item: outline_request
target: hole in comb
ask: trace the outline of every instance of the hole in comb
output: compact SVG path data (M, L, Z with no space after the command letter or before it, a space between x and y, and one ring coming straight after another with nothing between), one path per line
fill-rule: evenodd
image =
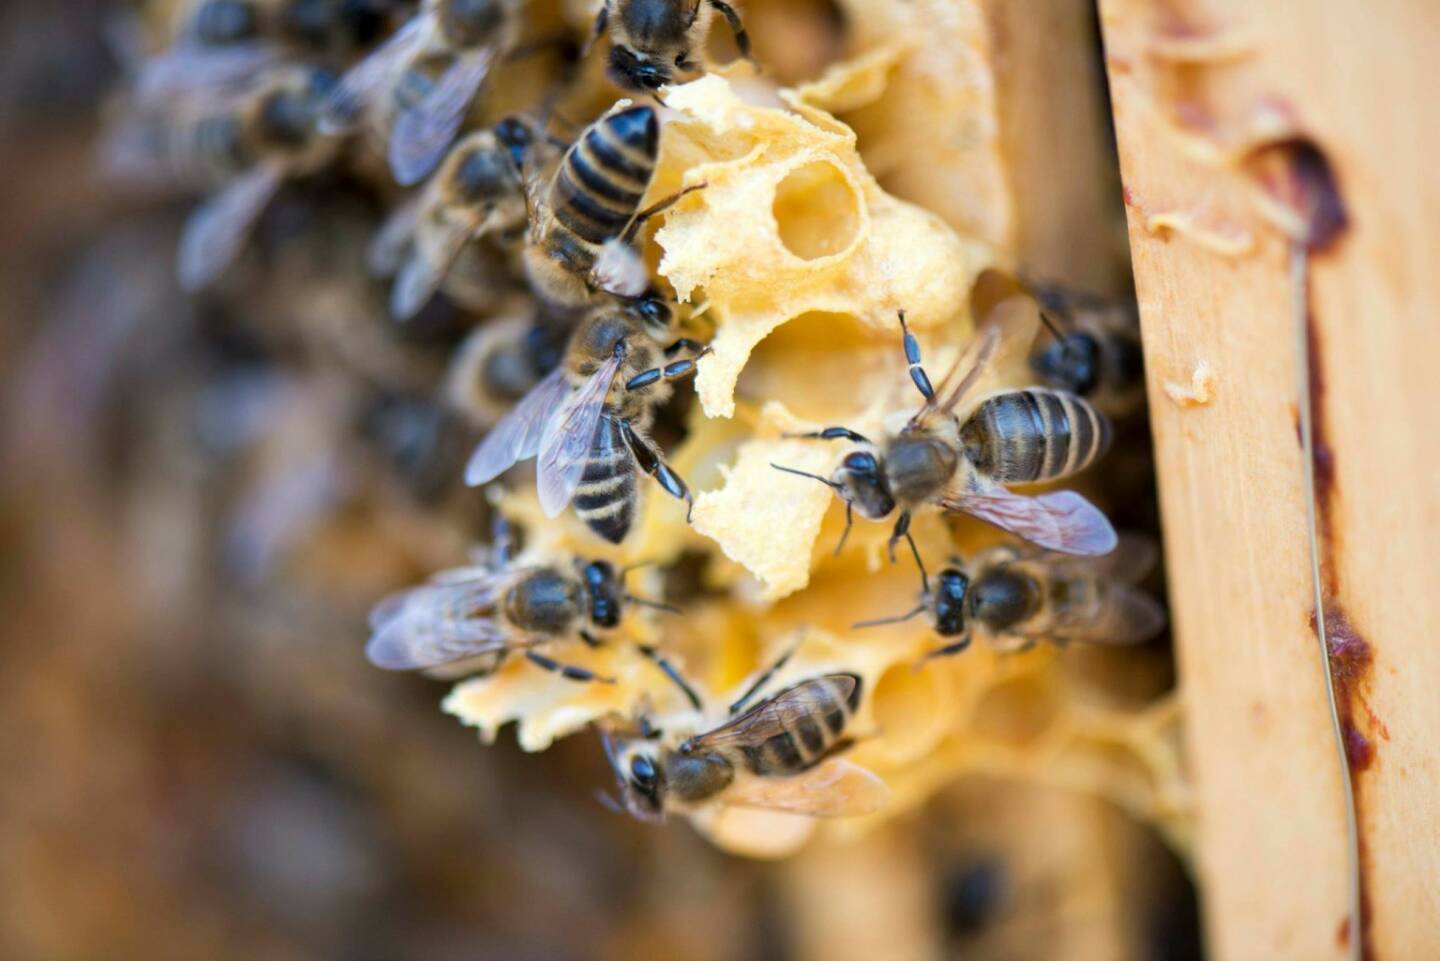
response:
M794 255L805 260L813 260L837 254L849 248L856 240L860 227L860 198L845 174L834 162L817 160L791 171L777 186L772 209L782 243Z

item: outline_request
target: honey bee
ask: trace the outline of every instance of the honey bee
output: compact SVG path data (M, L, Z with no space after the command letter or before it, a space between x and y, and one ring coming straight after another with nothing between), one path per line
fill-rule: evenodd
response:
M652 92L673 82L676 72L691 74L700 72L703 67L691 57L693 52L703 47L713 14L717 12L724 16L732 32L741 55L748 58L750 54L749 40L741 19L732 6L722 0L604 0L594 24L593 39L608 32L613 43L607 64L607 76L623 89Z
M514 157L524 151L530 135L523 125L513 122L470 134L457 143L417 197L397 208L382 228L371 250L370 265L373 272L395 276L390 303L391 314L400 321L414 316L446 282L466 246L486 235L520 232L527 220L520 169Z
M570 338L563 361L525 396L480 443L466 468L465 480L471 487L487 483L520 460L537 457L537 481L540 503L547 516L556 517L574 500L577 515L598 535L614 544L623 541L633 521L639 494L635 480L637 469L654 477L665 491L693 507L691 492L647 434L656 407L669 399L672 382L692 375L705 348L684 337L664 346L673 325L673 314L666 301L653 297L598 307L585 317ZM663 362L684 350L694 354L690 358Z
M397 111L389 129L387 156L395 180L405 187L419 182L435 168L458 133L474 97L495 63L515 45L519 33L521 0L424 0L420 11L345 75L326 103L319 125L329 134L353 129L364 108L378 106L383 98L399 95ZM432 79L425 67L439 63L439 74Z
M909 531L912 512L923 504L936 503L944 510L973 515L1052 551L1085 555L1106 553L1116 545L1116 533L1102 512L1072 490L1027 497L1009 492L1006 485L1065 479L1094 462L1110 446L1111 430L1108 420L1081 397L1043 387L1003 390L984 397L963 419L953 413L999 349L1028 343L1034 332L1023 313L1008 312L983 329L936 391L921 365L919 344L905 325L903 310L899 318L910 377L925 401L902 430L877 444L847 428L835 427L796 436L850 440L863 446L845 457L830 479L774 464L776 469L820 481L835 490L846 504L846 534L856 510L864 517L880 520L899 510L890 541L891 552L902 537L908 541L924 579L924 567Z
M199 109L164 118L140 113L121 126L106 145L106 159L111 174L184 183L222 184L218 191L193 211L184 228L179 249L178 276L182 287L190 291L201 289L216 279L236 258L260 215L286 179L311 174L332 162L340 148L336 140L316 133L314 122L319 106L335 82L332 73L319 68L287 67L267 72L252 89Z
M247 81L261 71L278 65L286 56L326 56L344 60L371 44L381 35L398 4L384 0L202 0L186 14L177 37L167 50L139 64L135 91L141 103L159 103L162 99L210 88L223 87Z
M969 647L976 628L994 649L1005 652L1028 649L1044 638L1061 645L1074 641L1113 645L1140 644L1155 636L1167 621L1160 603L1134 585L1152 569L1156 554L1152 540L1126 535L1109 554L1099 557L1080 557L1051 553L1004 544L981 551L969 565L957 558L937 575L934 591L926 589L918 607L901 616L857 623L856 628L900 622L928 613L936 633L949 642L929 654L928 658L959 653Z
M1116 420L1139 411L1145 403L1143 357L1136 305L1093 295L1056 284L1022 280L992 269L985 271L977 281L972 299L973 315L981 318L998 302L1012 296L1028 296L1037 303L1043 321L1052 338L1048 343L1037 343L1029 358L1031 370L1048 386L1083 397L1104 414Z
M651 283L645 266L630 245L644 223L699 185L687 188L641 211L639 206L653 174L659 145L659 124L655 109L647 105L629 106L618 105L589 125L564 153L546 188L530 196L530 230L523 261L530 284L539 296L557 305L584 306L591 302L597 289L630 299L642 295Z
M436 669L490 659L484 671L493 671L506 656L517 651L538 668L577 682L615 683L613 679L577 665L560 662L539 652L536 648L575 637L594 648L620 624L627 606L634 605L675 612L669 605L633 596L623 586L624 573L606 561L576 559L568 571L563 565L513 565L509 533L497 535L490 557L477 564L446 570L432 577L429 583L398 592L379 602L370 613L371 634L365 653L372 665L389 670ZM681 686L688 699L698 705L698 698L671 664L650 647L640 650Z
M492 427L548 374L559 366L571 330L569 326L532 313L490 319L468 336L455 353L445 379L445 393L450 405L473 423L485 429Z
M1031 368L1049 385L1075 393L1112 418L1122 418L1143 408L1145 401L1144 361L1136 305L1087 295L1053 285L1031 285L1031 289L1042 307L1054 341L1031 355ZM1061 318L1058 329L1048 322L1051 315Z
M746 711L742 709L774 667L732 709L728 721L704 733L683 739L652 730L643 720L637 733L602 732L602 742L619 786L620 806L637 819L659 823L670 809L686 810L713 803L823 817L859 816L877 811L888 798L888 789L875 774L838 756L854 742L845 735L861 699L862 678L851 673L834 673L796 683Z

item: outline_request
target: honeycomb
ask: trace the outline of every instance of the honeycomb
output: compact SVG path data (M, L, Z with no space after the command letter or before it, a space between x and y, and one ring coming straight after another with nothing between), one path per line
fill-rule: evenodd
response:
M782 435L840 423L870 435L919 405L904 371L896 309L904 308L933 374L946 371L972 330L969 293L981 269L1011 265L1002 227L1008 215L994 146L981 50L923 34L924 12L878 3L858 20L860 37L887 37L795 89L765 90L741 66L669 89L660 164L646 202L704 183L670 210L652 235L650 257L714 349L700 364L684 442L668 454L697 494L691 526L678 505L646 483L637 527L618 549L602 543L571 516L545 519L524 480L511 485L501 509L531 536L523 562L592 557L653 565L633 574L636 593L660 597L664 569L684 558L701 566L704 591L682 600L682 614L634 613L605 648L557 644L552 656L618 678L616 685L578 685L514 660L493 675L462 680L444 700L444 709L491 740L512 721L521 747L536 752L589 726L646 715L659 728L697 734L718 723L746 681L785 652L795 652L769 689L835 670L862 675L867 693L855 725L862 739L848 757L880 774L892 791L891 803L876 816L830 821L713 805L694 815L695 827L727 850L758 857L784 857L819 832L848 837L918 806L962 774L987 774L1055 784L1104 795L1184 844L1190 832L1188 791L1179 756L1177 704L1172 695L1137 709L1077 675L1053 647L1002 655L976 645L962 655L915 665L937 640L921 622L855 630L853 621L907 610L919 587L913 566L884 557L889 525L858 520L842 555L831 554L843 526L843 507L823 485L775 473L773 462L828 476L842 447ZM995 542L998 533L976 522L927 513L912 529L928 564ZM936 157L930 129L885 120L954 106L969 137ZM888 170L898 190L966 184L969 206L936 204L946 215L893 195L871 173L872 162ZM637 650L657 643L704 696L706 711L694 712L674 686ZM1026 375L1018 363L995 372L993 387L1022 385ZM932 157L931 178L901 176L913 157ZM944 5L946 30L964 33L963 5ZM946 71L957 50L965 51L967 70Z

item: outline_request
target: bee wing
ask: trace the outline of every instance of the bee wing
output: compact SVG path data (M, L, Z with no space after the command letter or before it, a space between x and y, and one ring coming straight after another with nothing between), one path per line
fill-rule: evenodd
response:
M366 263L370 272L378 276L392 276L399 270L406 247L412 240L424 209L424 191L418 191L396 207L386 219L367 248Z
M408 186L418 182L431 172L443 157L462 124L468 107L496 58L496 50L490 46L458 55L433 88L419 103L401 112L396 119L389 142L388 155L391 170L398 184Z
M538 464L537 480L540 504L548 517L558 516L569 503L582 476L611 384L619 370L624 355L617 351L591 375L582 387L571 395L564 407L550 421L541 440Z
M553 371L537 384L485 437L477 447L466 467L465 481L468 486L479 486L497 477L516 462L536 455L547 423L562 406L571 389L562 366Z
M1132 532L1118 533L1116 547L1107 553L1096 555L1074 555L1033 547L1019 550L1021 555L1040 559L1065 571L1096 576L1122 583L1138 583L1152 571L1158 558L1158 548L1152 537Z
M248 85L261 73L279 63L281 53L271 45L255 42L230 44L216 47L181 41L163 53L143 62L136 78L134 92L136 104L143 108L163 108L173 105L174 98L187 95L223 92Z
M591 273L592 282L600 289L620 297L635 298L645 293L650 283L649 272L639 252L619 238L612 238L603 244Z
M1112 550L1117 544L1117 535L1106 516L1081 495L1072 491L1061 491L1035 496L1016 495L997 484L982 491L946 495L941 501L943 508L977 517L1049 550L1072 555L1102 555Z
M840 758L832 758L806 771L791 777L753 777L739 780L721 796L725 805L778 811L817 817L853 817L873 813L883 807L889 796L889 791L883 780L870 770Z
M856 686L854 677L847 674L836 674L801 682L715 729L692 738L688 745L693 749L712 749L724 746L757 746L772 737L790 730L801 721L813 715L819 706L832 704L830 694L837 694L843 699L848 699Z
M951 412L976 385L984 374L996 361L1028 348L1034 338L1039 321L1034 306L1022 298L1011 298L997 305L955 364L946 375L932 397L911 419L906 429L913 430L923 426L930 418Z
M445 223L432 236L430 250L421 250L418 244L402 265L393 285L390 303L391 315L398 320L406 320L414 316L431 298L444 280L466 243L473 235L473 228L466 224Z
M343 76L322 107L317 127L322 134L333 135L347 132L355 126L362 108L373 99L378 88L398 65L401 60L415 50L423 38L422 30L423 16L414 16L403 25L383 43L367 55Z
M391 670L408 670L431 667L505 647L511 640L511 635L491 610L508 577L495 574L464 582L427 584L400 592L383 600L372 609L370 616L372 635L366 647L366 656L375 666Z
M1106 612L1090 632L1068 634L1066 639L1116 646L1145 643L1157 635L1166 625L1167 619L1164 607L1150 594L1129 584L1118 582L1111 582L1105 585Z
M1115 548L1106 554L1093 557L1071 558L1069 563L1084 565L1087 570L1121 583L1134 584L1145 578L1154 568L1158 559L1158 547L1153 538L1140 534L1128 532L1119 534Z
M235 258L263 209L274 196L282 182L283 174L280 168L271 164L261 164L238 176L193 212L187 221L182 234L178 259L178 276L181 287L190 292L202 289L216 279Z

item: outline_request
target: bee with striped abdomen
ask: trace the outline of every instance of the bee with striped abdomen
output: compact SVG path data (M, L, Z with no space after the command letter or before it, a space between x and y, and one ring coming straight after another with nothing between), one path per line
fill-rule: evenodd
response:
M891 551L901 538L908 540L924 578L924 569L908 531L913 511L927 503L983 519L1048 549L1071 554L1104 554L1115 545L1117 535L1104 515L1080 495L1068 490L1031 497L1010 493L1006 485L1060 480L1090 465L1108 448L1112 433L1107 419L1084 400L1072 394L1044 388L1001 390L982 399L963 419L953 412L999 349L1028 344L1035 330L1024 312L1008 312L982 331L936 390L921 366L919 345L899 314L909 374L926 402L901 430L877 444L844 427L833 427L800 436L850 440L863 446L845 457L830 479L774 464L777 469L817 480L831 487L847 505L847 532L854 512L877 521L899 511L890 543Z
M693 496L647 435L656 407L670 398L671 382L692 375L705 349L685 337L668 344L674 316L669 305L657 296L595 308L572 333L562 363L530 391L480 443L466 468L465 480L471 487L486 483L519 461L536 456L539 500L548 517L558 516L573 499L577 514L596 534L615 544L623 540L633 521L638 500L637 470L652 475L668 493L693 505ZM666 362L667 358L689 351L693 357Z
M614 679L598 675L587 668L563 663L538 652L537 647L576 638L593 647L602 645L604 636L619 626L628 605L646 606L674 612L673 607L632 596L623 586L624 573L605 561L576 559L569 569L562 565L512 566L507 529L501 524L488 562L440 572L426 584L399 592L377 603L370 615L371 636L366 649L367 658L377 667L391 670L444 669L451 675L455 665L474 673L492 672L509 653L519 652L536 666L573 681L613 683ZM651 648L641 650L678 684L693 704L699 700L665 659Z
M388 125L387 154L392 173L401 185L415 185L435 168L458 133L473 100L495 63L514 47L519 36L521 0L424 0L420 11L373 52L347 72L326 103L320 127L331 134L353 129L366 111L382 108L394 111Z
M537 295L557 305L582 306L591 303L597 289L626 298L638 297L651 286L648 271L631 244L646 220L670 206L694 186L641 210L639 206L653 175L659 148L659 120L652 106L616 106L587 127L565 152L547 185L530 195L530 230L524 261L527 276Z
M692 55L703 47L709 32L712 15L717 12L726 18L742 56L749 58L749 39L739 16L731 5L720 0L604 0L596 18L593 34L596 38L608 32L613 45L607 63L607 76L623 89L650 92L673 82L676 73L693 74L703 69Z
M1009 653L1026 649L1046 638L1059 645L1075 641L1112 645L1140 644L1152 638L1166 625L1163 607L1151 596L1134 585L1152 569L1156 555L1154 543L1145 537L1125 536L1110 553L1099 557L1080 557L1045 552L1004 544L985 549L967 563L957 558L936 576L934 589L923 593L920 605L902 616L857 623L856 628L901 622L928 613L935 631L947 643L927 656L934 657L958 653L968 648L976 630L995 649Z
M518 155L523 156L531 139L528 127L512 119L491 130L481 130L460 139L417 197L395 209L371 246L370 267L377 274L395 276L390 303L392 316L401 320L413 317L439 289L448 289L449 274L468 246L486 235L518 234L527 220Z
M644 722L636 733L603 732L603 743L616 778L623 809L640 820L660 822L668 811L692 809L712 803L825 817L857 816L872 813L884 805L889 791L875 774L838 756L853 742L846 734L860 702L863 681L857 674L830 674L797 683L747 710L743 707L773 671L772 667L733 708L728 721L704 733L682 739L651 730Z

